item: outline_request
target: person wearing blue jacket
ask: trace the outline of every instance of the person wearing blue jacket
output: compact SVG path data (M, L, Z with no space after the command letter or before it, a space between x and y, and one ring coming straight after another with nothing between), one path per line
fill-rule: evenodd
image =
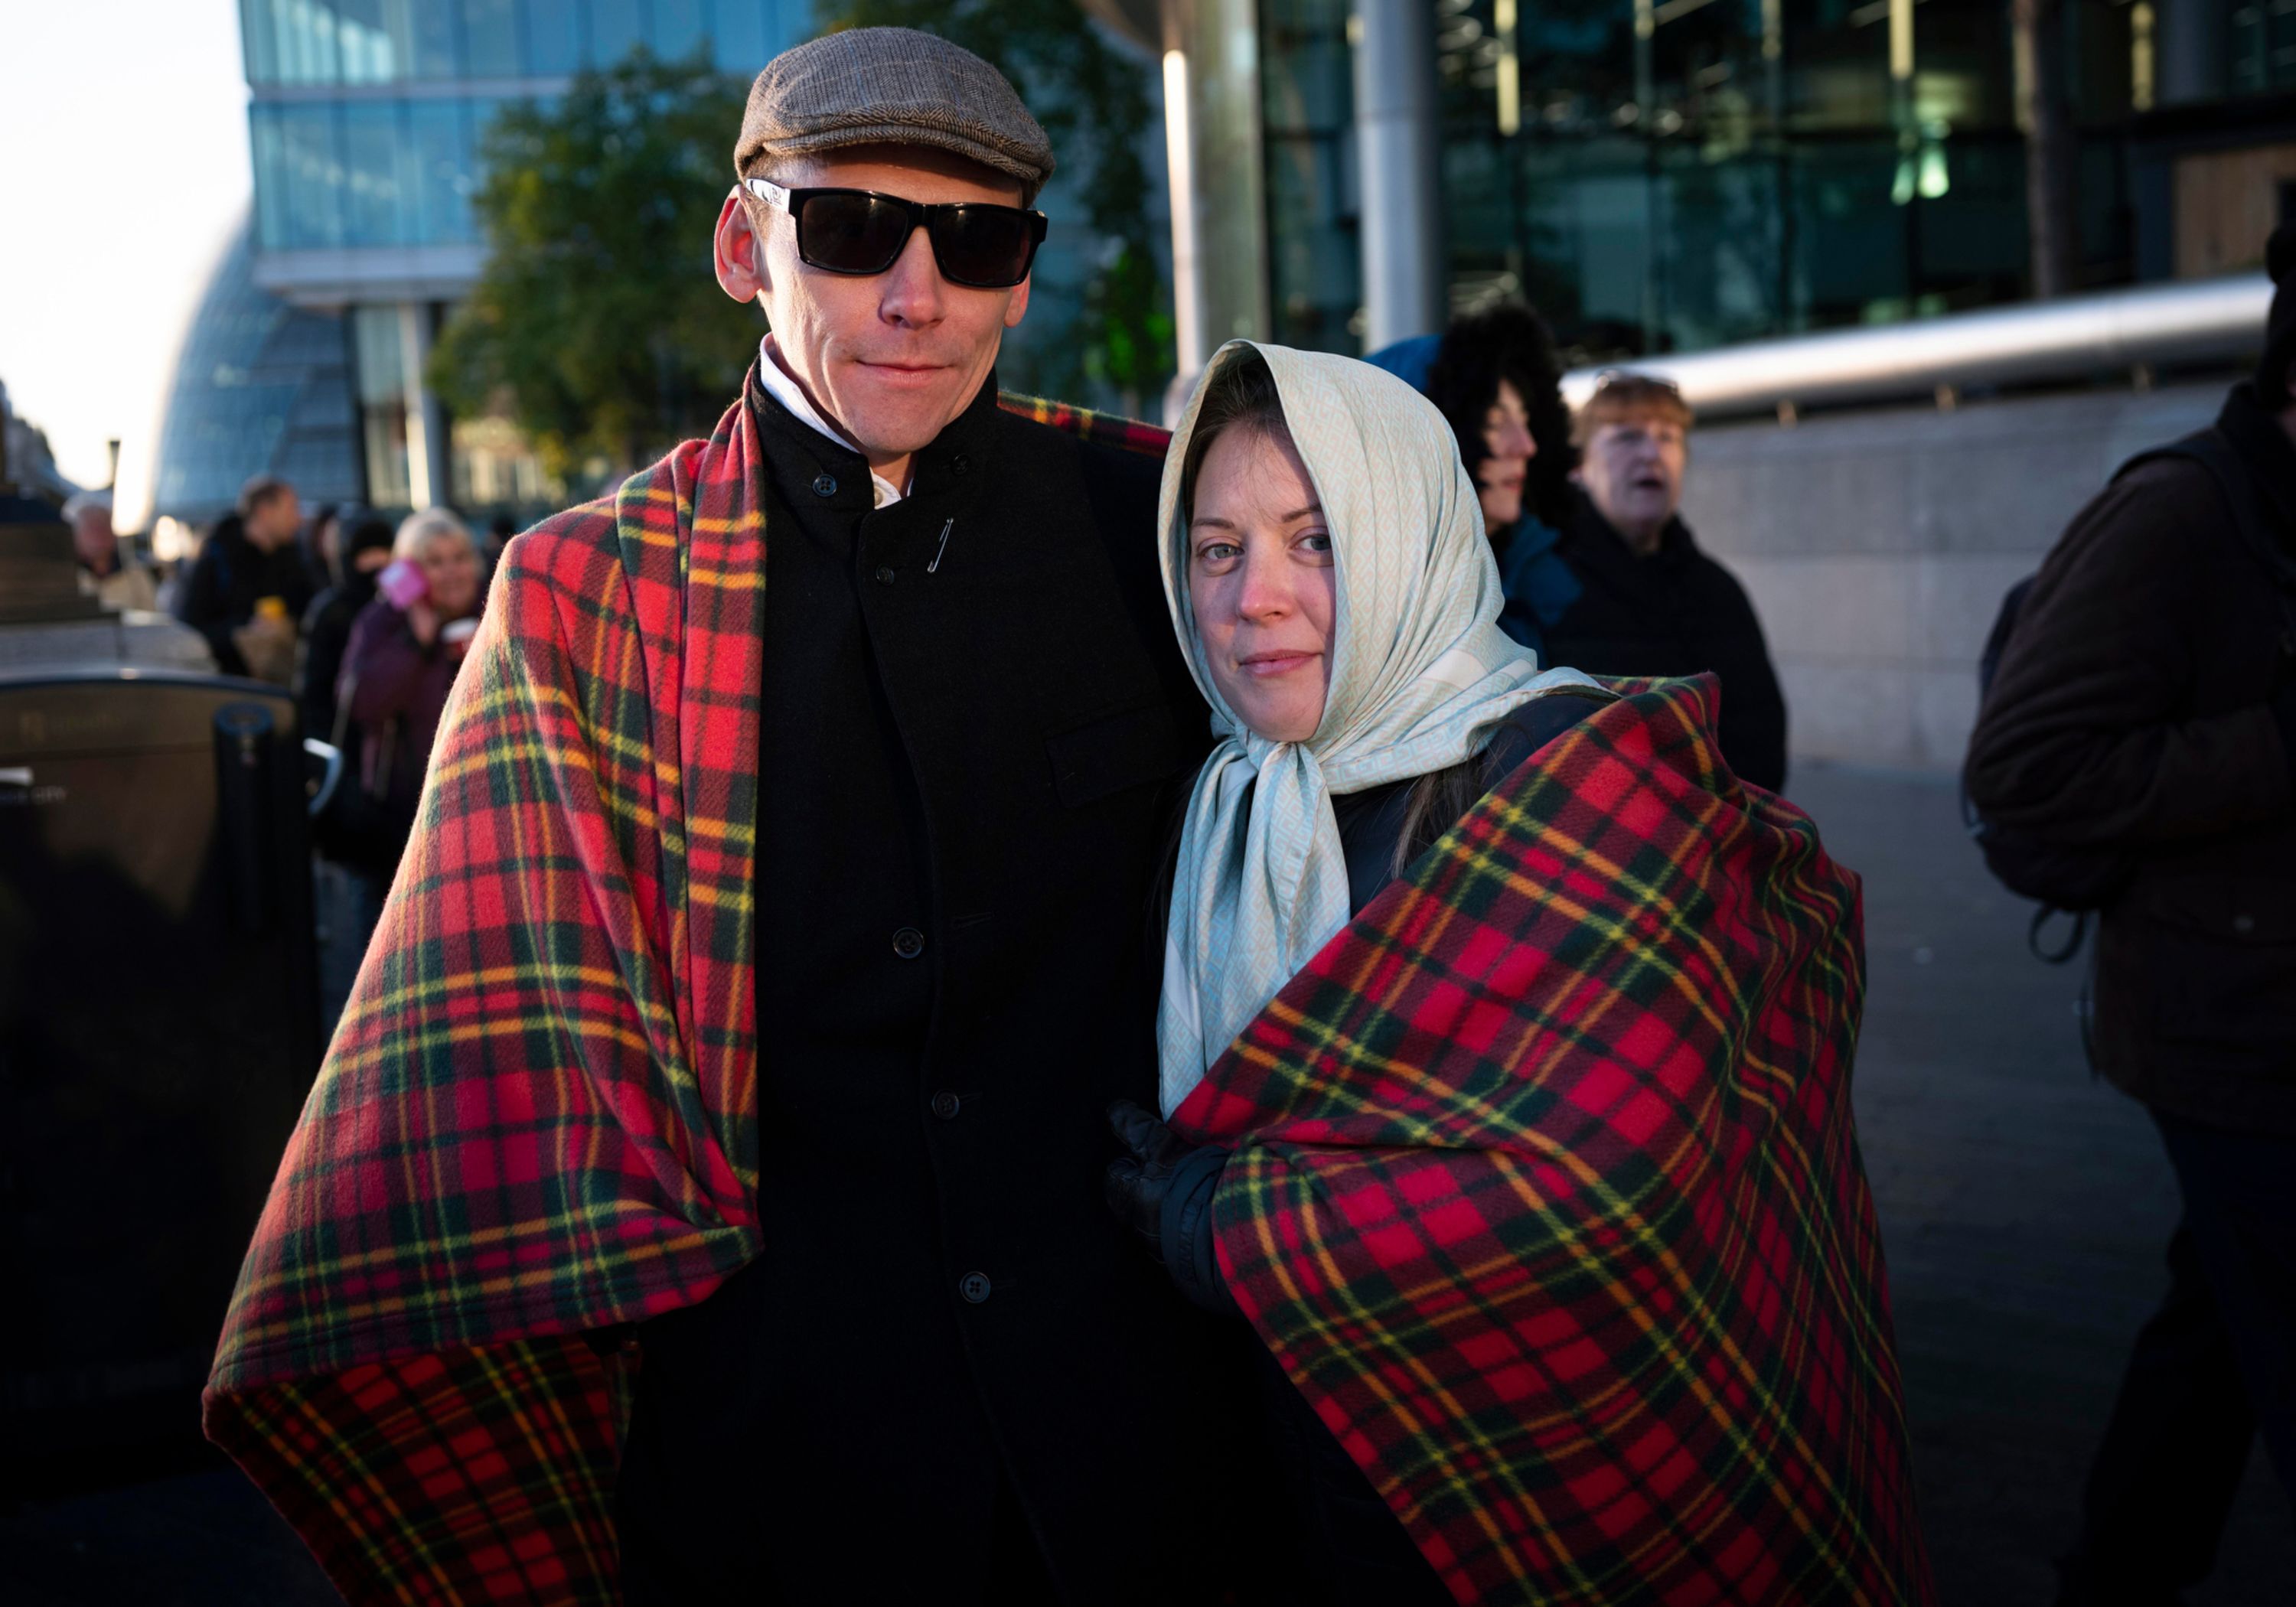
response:
M1443 333L1406 340L1369 355L1366 360L1404 380L1431 399L1448 422L1476 486L1486 532L1497 559L1507 602L1498 623L1510 636L1549 660L1545 635L1580 593L1580 583L1556 550L1573 498L1570 475L1575 463L1569 411L1560 393L1560 367L1547 326L1535 311L1520 302L1505 302L1454 321Z

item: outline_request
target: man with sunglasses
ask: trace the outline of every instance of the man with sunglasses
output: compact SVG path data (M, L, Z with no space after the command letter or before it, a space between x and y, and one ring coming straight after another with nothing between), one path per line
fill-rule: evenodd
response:
M743 398L758 440L766 533L755 864L758 1255L703 1301L636 1325L643 1360L615 1502L625 1595L629 1601L1218 1602L1238 1580L1223 1530L1246 1505L1201 1454L1231 1421L1228 1336L1181 1307L1098 1211L1102 1110L1119 1094L1152 1094L1152 980L1141 959L1150 881L1172 794L1201 757L1207 719L1164 623L1152 531L1160 464L1001 411L994 373L1002 332L1022 323L1046 218L1030 207L1054 165L1049 143L1004 78L980 59L922 33L870 29L831 35L778 57L755 82L714 247L720 285L764 311L768 327Z

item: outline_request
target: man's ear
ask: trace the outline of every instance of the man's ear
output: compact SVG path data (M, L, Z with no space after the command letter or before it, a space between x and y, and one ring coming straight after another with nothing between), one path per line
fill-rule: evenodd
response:
M1009 301L1003 318L1003 328L1011 329L1020 326L1027 312L1033 279L1032 274L1017 287Z
M764 241L758 234L743 195L737 188L726 198L713 235L713 264L718 282L727 295L739 301L754 302L770 288Z

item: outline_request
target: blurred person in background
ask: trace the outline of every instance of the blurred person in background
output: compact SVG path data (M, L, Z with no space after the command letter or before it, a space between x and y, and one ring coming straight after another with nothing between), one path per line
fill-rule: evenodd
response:
M1623 372L1604 377L1577 421L1580 460L1572 476L1579 488L1555 550L1579 588L1544 635L1547 659L1600 676L1681 676L1713 670L1721 683L1719 740L1730 767L1742 779L1773 791L1782 791L1786 773L1786 710L1759 619L1743 589L1726 568L1700 550L1679 516L1693 413L1675 385L1662 380Z
M288 685L292 681L297 621L308 607L314 589L297 542L301 509L293 486L267 474L250 480L242 490L234 511L216 521L178 589L175 603L176 617L206 637L221 671Z
M497 512L488 521L485 540L485 553L490 571L510 541L518 532L519 523L509 514Z
M295 690L302 709L305 734L335 742L340 748L337 687L353 627L359 614L375 599L377 574L391 561L395 533L389 522L373 515L346 512L336 517L331 537L320 547L332 572L329 585L313 600L302 620Z
M378 807L390 824L386 866L380 879L386 886L413 825L423 775L441 716L483 603L483 570L475 542L467 528L450 512L435 508L411 515L398 529L390 564L377 575L377 593L357 617L346 647L337 690L341 709L362 733L356 776L362 792Z
M2095 958L2092 1056L2097 1072L2146 1106L2173 1168L2184 1209L2168 1246L2169 1291L2137 1340L2087 1483L2079 1544L2062 1562L2062 1607L2170 1607L2212 1571L2218 1541L2259 1436L2285 1495L2296 1506L2296 637L2289 597L2296 589L2296 225L2280 225L2267 258L2276 286L2257 373L2231 390L2213 428L2129 464L2071 522L2020 603L1972 738L1964 775L1969 799L1990 820L2056 853L2100 856L2118 889L2102 906Z
M109 491L81 492L65 502L62 517L71 529L83 589L92 592L105 606L124 611L156 611L158 605L157 578L148 568L128 560L121 553L112 519L112 496Z
M1369 356L1367 361L1403 379L1434 403L1450 426L1474 483L1486 533L1499 565L1506 602L1498 623L1508 635L1553 663L1543 636L1579 592L1579 582L1555 552L1576 496L1570 475L1575 463L1569 410L1561 394L1561 370L1549 331L1537 311L1520 302L1505 302L1455 320L1442 334L1404 340Z
M321 504L302 526L297 542L315 595L333 584L338 578L343 510L340 504Z

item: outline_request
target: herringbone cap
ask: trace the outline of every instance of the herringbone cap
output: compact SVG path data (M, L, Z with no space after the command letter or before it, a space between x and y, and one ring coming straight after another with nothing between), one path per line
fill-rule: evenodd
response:
M784 52L770 61L753 82L734 158L737 175L747 173L754 158L802 155L865 143L922 144L951 152L1016 178L1023 187L1023 205L1030 204L1054 168L1048 139L1004 77L983 59L938 37L905 28L866 28L833 32Z

